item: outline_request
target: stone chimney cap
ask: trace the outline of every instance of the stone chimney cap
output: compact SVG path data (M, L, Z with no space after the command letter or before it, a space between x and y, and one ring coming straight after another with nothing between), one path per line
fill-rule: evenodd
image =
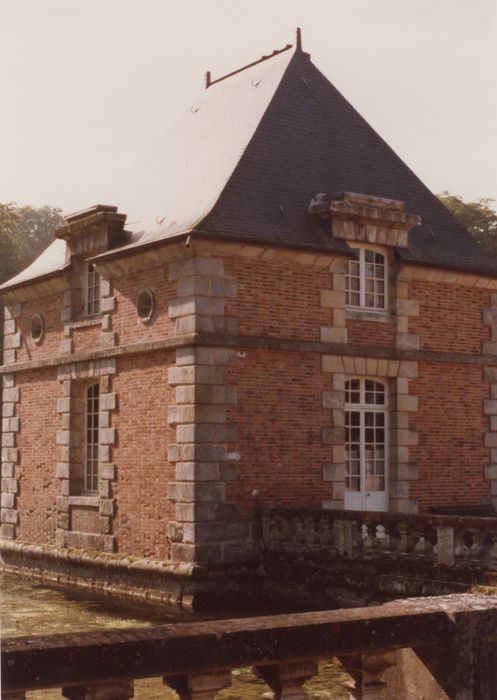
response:
M87 208L68 215L64 217L68 223L73 223L71 222L77 221L97 213L104 212L115 213L118 211L118 207L114 205L108 205L98 204Z
M84 210L77 212L66 217L67 224L61 227L55 231L55 237L69 241L86 233L94 227L102 224L106 224L109 230L119 232L123 230L127 215L122 213L118 213L117 206L109 205L95 205Z

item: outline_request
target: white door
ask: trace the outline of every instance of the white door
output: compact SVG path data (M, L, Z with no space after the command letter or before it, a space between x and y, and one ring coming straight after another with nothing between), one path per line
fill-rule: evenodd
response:
M345 381L345 431L346 463L345 508L349 510L388 511L388 489L387 410L386 386L382 383L371 379L356 378Z

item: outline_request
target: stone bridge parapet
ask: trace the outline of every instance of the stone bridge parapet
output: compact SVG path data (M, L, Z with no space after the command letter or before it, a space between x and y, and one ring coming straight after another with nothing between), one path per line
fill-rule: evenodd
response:
M393 698L448 698L457 700L496 697L494 679L497 656L497 597L470 594L396 601L375 607L167 625L137 629L4 639L2 647L2 698L24 700L26 691L61 687L63 696L69 698L96 698L117 700L132 697L134 679L158 676L179 693L181 700L211 700L219 690L230 685L230 669L250 665L275 693L275 698L306 698L302 684L316 674L318 659L333 657L350 673L350 697L374 700ZM399 680L390 674L397 664L397 673L403 673L400 651L408 649L415 658L419 673L409 675L399 696ZM421 670L430 680L432 690L428 696L416 682Z

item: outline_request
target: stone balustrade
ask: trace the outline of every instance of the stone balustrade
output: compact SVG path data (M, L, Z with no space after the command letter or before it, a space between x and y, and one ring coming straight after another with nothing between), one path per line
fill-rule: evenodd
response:
M466 594L396 601L373 607L178 624L122 630L3 639L2 648L2 698L24 700L27 691L61 687L63 696L72 700L120 700L132 697L134 679L162 677L164 683L178 692L181 700L212 700L218 691L230 686L232 668L251 666L268 685L277 700L305 700L304 683L318 673L317 659L337 659L350 676L346 687L350 698L374 700L398 698L399 674L403 674L411 689L402 691L405 699L426 697L420 668L438 693L429 697L449 697L456 700L490 697L497 654L497 597ZM418 667L416 671L404 669L401 650L410 652Z
M453 567L470 567L497 572L497 517L479 517L351 511L316 511L272 509L263 512L263 538L265 551L320 553L364 561L378 559L409 560Z

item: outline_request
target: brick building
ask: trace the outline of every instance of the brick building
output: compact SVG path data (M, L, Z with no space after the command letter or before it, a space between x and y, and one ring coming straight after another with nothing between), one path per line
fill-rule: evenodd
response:
M140 234L130 233L116 207L99 205L67 217L67 225L56 232L54 242L32 265L0 288L5 307L3 357L1 549L21 544L65 546L174 562L225 562L253 560L258 551L252 523L256 505L419 513L438 506L494 504L497 498L497 260L481 249L400 159L320 73L298 43L221 78L207 81L204 93L176 124L164 145L165 179L152 185L147 196L156 201L157 224Z

